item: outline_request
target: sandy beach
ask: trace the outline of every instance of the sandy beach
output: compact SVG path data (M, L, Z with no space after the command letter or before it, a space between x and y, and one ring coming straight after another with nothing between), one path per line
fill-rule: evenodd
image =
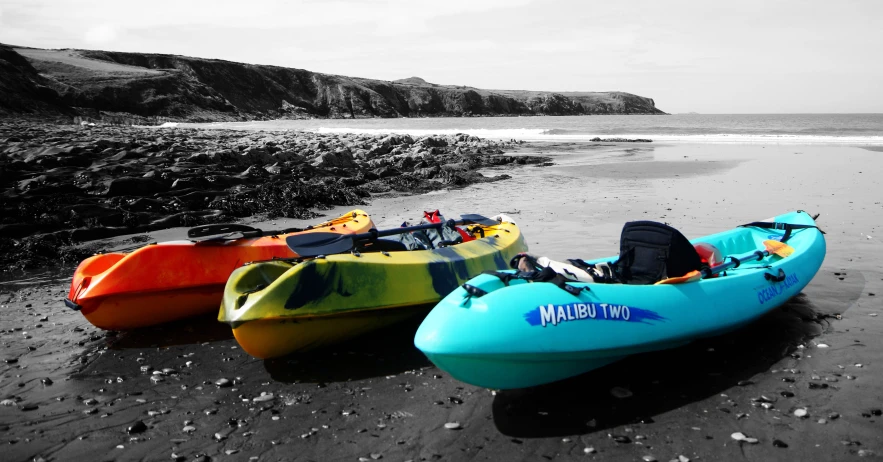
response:
M506 146L506 155L551 157L552 165L504 165L479 169L484 176L509 175L508 179L412 196L380 194L364 206L379 227L391 227L437 208L447 216L506 213L519 223L532 252L559 259L615 256L623 222L642 219L666 222L693 238L799 208L818 215L829 248L822 268L800 296L744 329L677 349L637 356L572 379L532 389L497 392L460 383L434 367L412 344L419 317L332 348L263 362L240 350L228 327L208 317L130 332L103 332L63 305L71 274L45 269L0 284L0 440L5 446L4 460L295 460L299 461L570 460L842 460L883 456L883 305L883 244L880 152L859 147L779 144L532 143ZM186 227L140 233L158 241L182 238ZM131 234L89 243L105 249L126 245ZM276 219L256 226L296 226L309 220ZM754 445L731 438L735 431L758 440ZM628 399L612 396L614 386L630 390ZM339 206L321 212L331 217L349 207Z

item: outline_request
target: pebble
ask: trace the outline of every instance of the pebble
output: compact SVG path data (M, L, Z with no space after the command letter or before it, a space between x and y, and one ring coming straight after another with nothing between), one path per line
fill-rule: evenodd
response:
M273 393L262 392L260 396L253 399L252 401L255 402L263 402L272 400L274 397Z
M773 445L774 446L780 448L787 448L788 446L788 444L778 439L774 439L772 443Z
M45 378L41 380L42 384L48 386L53 385L54 382L49 378Z
M222 388L228 387L232 386L232 381L229 381L231 380L225 378L221 378L216 381L215 384L217 387Z
M858 451L857 450L857 455L861 457L863 457L874 456L875 454L873 451L869 450L862 449Z
M630 390L622 387L614 387L610 390L610 394L615 397L621 399L628 398L634 395Z
M127 428L127 432L130 434L134 434L141 433L147 430L147 426L141 421L139 420Z
M818 424L826 424L827 422L827 420L823 418L822 418L817 421Z
M808 412L807 411L805 408L798 408L792 413L796 416L801 418L807 416Z
M830 346L828 345L823 343L819 343L817 346L817 348L827 348Z
M678 457L678 461L681 462L690 462L690 459L687 457L683 455L679 455Z
M618 443L623 444L627 444L631 442L631 440L629 437L622 435L611 435L613 440Z
M737 441L741 441L745 440L746 436L742 433L740 432L736 432L731 434L731 438Z
M16 402L14 400L10 399L5 399L1 401L0 400L0 405L7 406L15 406L16 404Z
M194 432L197 429L193 426L189 425L184 427L183 427L182 431L186 433Z
M447 429L453 430L460 429L462 425L458 422L447 422L449 423L445 423L444 427Z
M227 455L232 455L237 453L240 451L237 449L228 449L230 450L226 450L225 453Z
M376 460L378 460L382 458L383 457L382 454L378 453L371 453L370 455L371 459Z
M650 455L646 455L642 457L642 461L643 460L647 462L656 462L657 460L654 456Z
M595 448L593 447L587 447L582 451L586 454L592 454L596 452Z

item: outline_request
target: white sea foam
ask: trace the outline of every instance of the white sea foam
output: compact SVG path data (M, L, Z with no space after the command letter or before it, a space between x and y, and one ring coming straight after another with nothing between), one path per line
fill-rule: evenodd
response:
M655 142L666 142L716 144L832 144L855 145L883 145L883 136L838 136L816 135L768 134L643 134L627 133L614 134L572 133L557 133L562 130L532 129L492 129L470 128L440 129L388 128L321 127L307 131L324 133L380 135L387 134L407 134L413 136L466 134L491 139L561 142L586 142L596 138L605 139L617 138L636 139L649 139Z
M401 128L384 128L374 129L342 127L320 127L316 129L310 130L317 133L343 133L372 135L395 134L406 134L417 137L431 135L448 135L463 134L472 135L484 138L503 139L538 140L542 139L544 133L548 131L543 129L493 129L471 128L433 129Z

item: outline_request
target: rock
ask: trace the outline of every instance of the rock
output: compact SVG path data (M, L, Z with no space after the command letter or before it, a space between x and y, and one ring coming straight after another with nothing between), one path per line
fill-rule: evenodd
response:
M112 179L105 182L106 189L104 194L109 197L122 196L151 196L156 193L168 191L168 189L165 183L151 178L133 177L122 177Z
M614 387L610 390L610 394L615 397L620 399L632 397L633 393L629 390L625 388L619 387Z
M449 423L445 423L444 427L447 429L452 430L456 430L461 428L461 424L458 422L447 422Z
M139 420L127 428L127 432L130 434L136 434L141 433L147 430L147 426L141 421Z
M335 167L346 168L351 168L357 166L352 155L348 150L341 149L333 152L326 152L319 155L316 159L311 162L312 166L323 168Z

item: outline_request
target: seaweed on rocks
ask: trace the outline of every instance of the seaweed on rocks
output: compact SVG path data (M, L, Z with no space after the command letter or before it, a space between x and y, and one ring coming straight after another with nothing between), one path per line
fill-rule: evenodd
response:
M276 218L280 217L304 219L320 216L309 209L327 209L333 206L364 205L368 193L362 189L347 186L342 179L333 179L323 182L309 182L297 179L266 183L251 189L215 199L208 206L220 210L233 217L246 217L258 214L264 214L269 218Z
M2 256L0 272L13 272L43 267L52 267L73 266L82 260L95 254L97 249L91 246L83 247L74 246L71 240L52 234L36 236L19 239L0 237L0 252Z

